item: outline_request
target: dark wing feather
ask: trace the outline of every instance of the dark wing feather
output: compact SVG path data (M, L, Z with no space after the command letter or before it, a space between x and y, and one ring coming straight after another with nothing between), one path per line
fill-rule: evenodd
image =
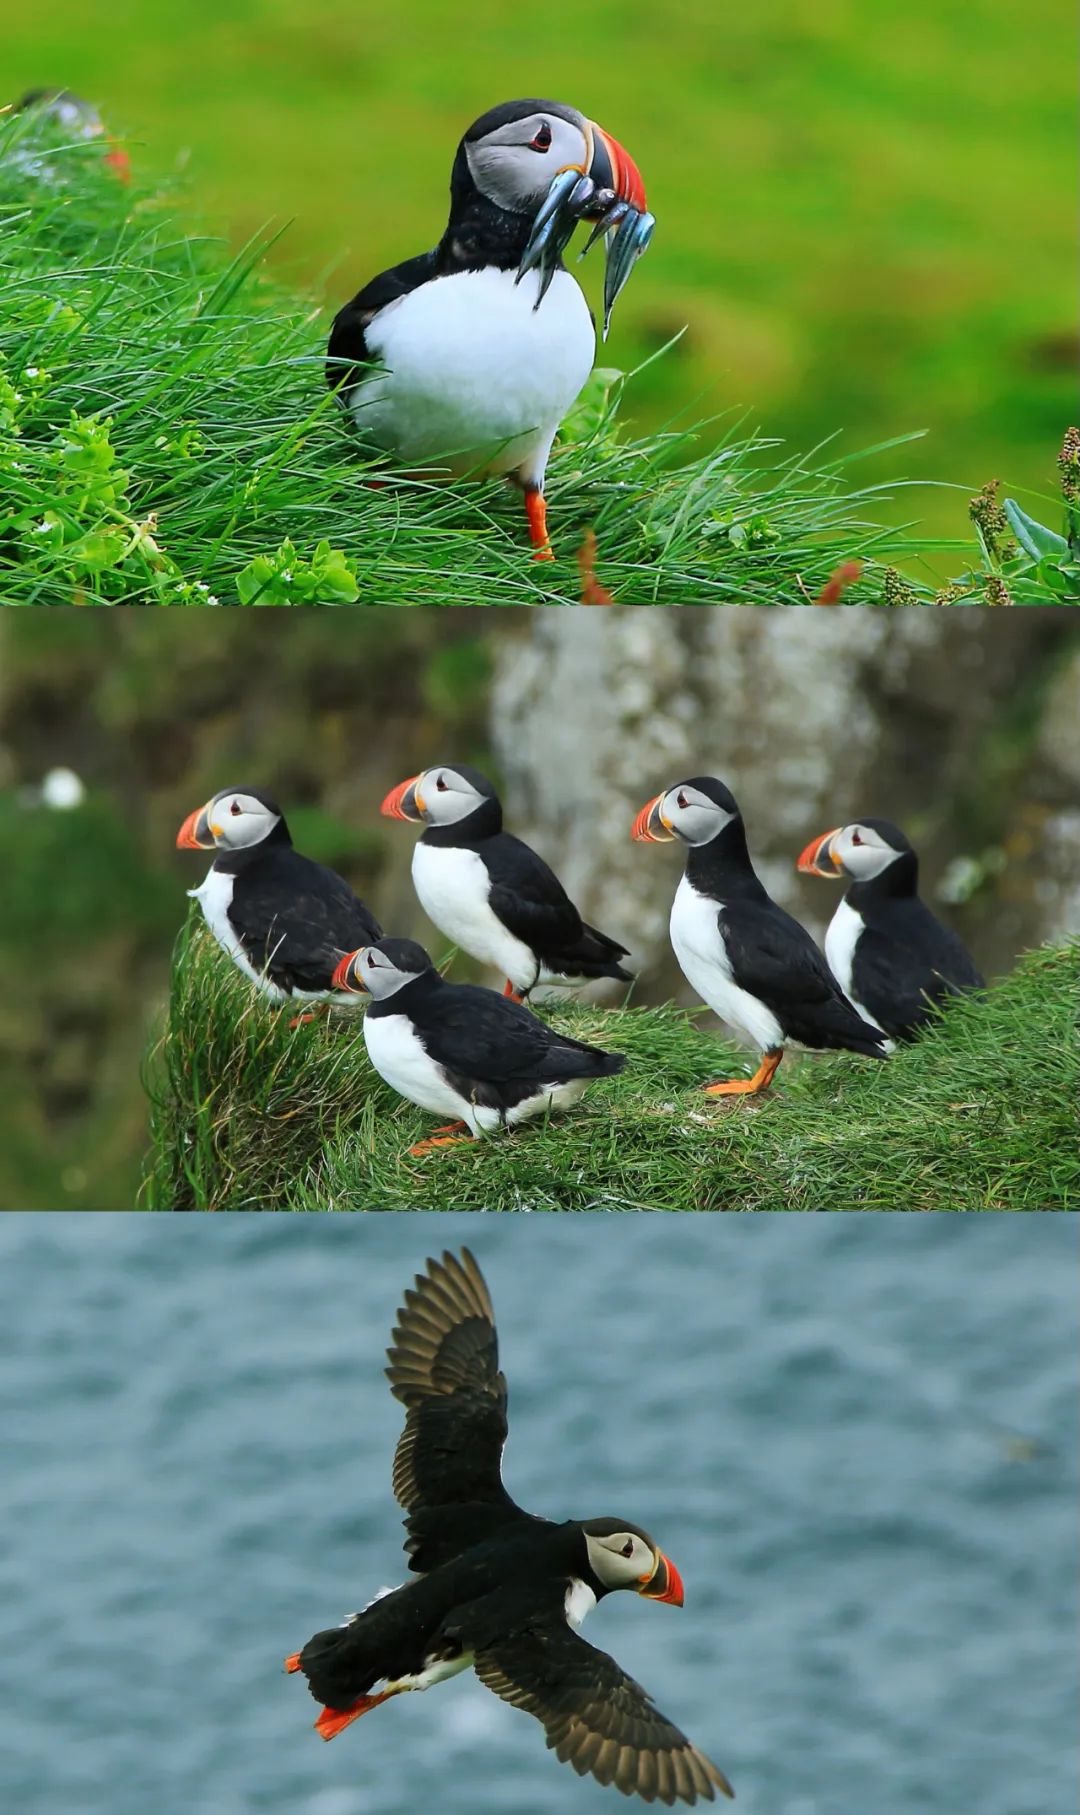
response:
M848 1003L821 952L803 926L772 901L726 904L718 917L719 930L739 985L773 1011L788 1037L814 1048L840 1048L882 1057L881 1036Z
M584 923L558 878L538 854L511 834L503 833L484 841L481 855L491 877L489 905L505 926L555 969L560 960L585 967L611 966L618 957L627 955L627 949Z
M431 1056L462 1083L466 1095L498 1107L501 1087L524 1083L541 1083L616 1074L625 1062L623 1054L610 1054L554 1031L522 1004L517 1004L491 990L476 985L444 985L425 1007L424 1038Z
M478 1648L473 1663L479 1679L499 1697L535 1716L544 1726L549 1747L580 1774L591 1773L598 1781L648 1802L695 1804L699 1800L713 1803L717 1789L729 1797L734 1794L724 1774L661 1713L646 1692L609 1655L589 1645L566 1625L560 1610Z
M853 968L853 990L893 1039L911 1039L933 1016L933 1007L954 994L983 987L983 980L962 941L924 908L916 919L909 911L899 925L887 925L883 932L868 925L857 940Z
M341 387L347 391L363 374L361 368L374 362L374 357L367 345L366 332L375 316L390 304L437 275L436 252L430 251L405 261L380 274L363 287L338 313L333 323L328 349L326 372L327 382L331 389Z
M228 915L254 966L287 991L298 989L315 991L330 989L334 967L343 955L382 937L376 918L338 874L290 849L279 862L261 865L253 875L238 874Z
M393 1494L410 1515L406 1550L417 1570L427 1570L476 1542L493 1524L522 1515L502 1485L500 1464L507 1431L507 1385L498 1365L498 1344L491 1301L479 1267L467 1249L458 1257L445 1252L441 1261L429 1260L426 1271L406 1293L393 1334L386 1371L393 1393L407 1408L405 1428L397 1446L393 1470ZM454 1518L453 1508L471 1509L464 1522ZM424 1518L436 1508L438 1517Z

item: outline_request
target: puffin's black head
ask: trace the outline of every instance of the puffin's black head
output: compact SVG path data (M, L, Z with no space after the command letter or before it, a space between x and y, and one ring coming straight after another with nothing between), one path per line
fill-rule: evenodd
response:
M332 975L333 988L353 993L364 992L379 1000L389 997L427 971L436 974L431 958L418 942L404 939L388 938L350 953L341 959Z
M813 839L799 856L796 867L800 872L835 879L846 877L858 883L872 880L897 864L913 883L917 874L917 859L911 843L901 829L884 819L871 818L848 824Z
M485 819L485 831L498 830L498 824L488 825L493 805L501 824L501 809L495 789L489 780L473 767L458 765L432 767L397 785L382 802L380 811L384 816L420 822L432 827L445 827L458 824L485 806L490 807Z
M721 834L732 822L740 818L738 806L730 792L722 782L712 777L695 777L675 785L646 803L635 819L632 830L633 840L641 842L665 842L676 838L693 847L706 845Z
M678 1571L646 1532L630 1523L610 1517L582 1522L581 1529L586 1555L584 1578L597 1597L621 1589L632 1589L645 1597L681 1606L683 1602L683 1586Z
M554 177L571 169L591 178L599 194L606 191L643 213L646 206L644 186L635 162L613 137L573 107L537 98L502 103L481 116L466 132L457 151L451 192L458 196L469 184L503 211L533 216L544 201ZM582 210L582 218L598 219L604 208L599 206L591 212Z
M176 839L177 849L217 849L230 852L246 849L263 843L272 838L277 842L291 843L284 817L278 804L267 794L251 788L242 787L222 790L184 820Z

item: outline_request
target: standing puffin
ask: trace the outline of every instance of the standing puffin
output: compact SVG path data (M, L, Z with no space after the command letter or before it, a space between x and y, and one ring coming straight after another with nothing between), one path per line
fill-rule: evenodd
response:
M295 1001L354 1006L347 992L339 991L332 979L341 955L382 935L380 927L368 908L337 873L294 850L281 808L267 795L252 788L224 789L186 818L176 838L177 849L216 850L217 856L201 886L188 894L200 902L205 921L221 947L272 1002Z
M597 978L633 981L617 960L628 955L627 949L584 922L552 870L530 847L502 829L502 806L490 782L474 768L460 765L433 767L399 784L383 800L380 811L387 817L424 823L427 829L414 848L411 878L426 916L455 944L479 960L505 972L505 994L519 1001L540 983L564 985Z
M678 784L648 802L637 815L631 834L639 842L681 841L688 846L686 867L670 912L670 939L682 972L709 1007L763 1057L752 1078L708 1085L709 1095L758 1094L770 1085L788 1043L810 1048L848 1050L878 1058L884 1057L883 1037L850 1006L811 937L795 919L771 900L752 867L739 808L727 787L714 777L696 777Z
M579 1638L577 1628L602 1598L620 1590L681 1607L684 1589L678 1571L645 1531L620 1517L554 1522L522 1511L503 1486L500 1463L507 1432L507 1384L499 1366L494 1314L484 1278L469 1250L429 1262L399 1311L386 1369L394 1396L406 1406L406 1422L393 1462L392 1491L407 1513L405 1549L414 1578L379 1597L335 1628L319 1632L285 1662L288 1672L303 1671L314 1698L324 1705L314 1727L327 1741L368 1710L403 1692L425 1689L472 1666L485 1687L539 1719L559 1760L645 1802L693 1804L733 1793L725 1776L658 1709L649 1695L608 1655Z
M562 264L561 254L581 219L597 223L592 239L606 234L605 333L615 299L652 232L638 167L615 140L572 106L529 98L500 105L476 120L460 142L451 172L449 222L437 246L374 277L336 316L329 341L327 375L366 438L407 466L441 466L453 473L508 475L523 489L532 544L538 559L550 558L543 490L547 461L558 425L585 384L595 356L594 322L580 287Z
M590 1081L619 1073L625 1065L624 1054L606 1052L557 1033L523 1006L479 985L450 985L439 974L425 950L413 940L386 939L343 957L332 977L336 991L365 991L374 999L364 1018L364 1039L373 1067L386 1082L419 1107L453 1116L455 1120L409 1150L414 1156L470 1138L451 1131L466 1127L474 1137L577 1103Z
M812 840L796 861L799 872L835 879L845 876L852 880L830 923L825 940L826 957L847 998L860 1014L894 1042L912 1039L932 1016L934 1007L949 995L983 987L983 980L961 939L937 919L918 895L918 857L904 832L886 820L871 818L836 829Z

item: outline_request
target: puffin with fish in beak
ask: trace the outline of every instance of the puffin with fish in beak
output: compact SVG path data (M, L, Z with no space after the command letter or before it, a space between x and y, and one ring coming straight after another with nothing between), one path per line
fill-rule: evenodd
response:
M575 108L529 98L496 106L471 125L458 146L451 175L449 221L437 246L376 276L338 313L329 339L327 376L367 441L409 467L439 467L454 475L505 475L522 488L535 558L550 559L543 480L556 430L590 375L595 355L595 327L585 296L561 259L579 222L591 222L594 229L580 256L600 237L605 238L604 338L616 300L654 228L638 166L614 138Z
M724 1773L694 1745L610 1655L592 1646L577 1633L586 1616L609 1594L632 1591L648 1600L682 1607L684 1595L680 1572L644 1529L616 1516L556 1522L526 1512L513 1501L501 1479L501 1456L507 1433L507 1382L500 1368L493 1307L481 1270L468 1249L428 1261L398 1313L386 1370L392 1392L407 1411L392 1470L393 1493L406 1512L406 1551L413 1577L334 1627L317 1633L284 1663L288 1673L302 1672L322 1709L314 1726L325 1741L392 1697L429 1688L472 1667L480 1681L499 1698L539 1719L557 1759L647 1803L694 1805L734 1794Z

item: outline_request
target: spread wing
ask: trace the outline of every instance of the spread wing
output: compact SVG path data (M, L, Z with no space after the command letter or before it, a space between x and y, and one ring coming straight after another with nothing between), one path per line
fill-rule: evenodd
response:
M544 1726L549 1747L580 1774L591 1773L601 1783L648 1802L695 1804L699 1800L713 1803L717 1789L729 1797L734 1794L724 1774L659 1711L644 1689L625 1673L611 1656L591 1646L566 1625L560 1610L476 1651L473 1665L480 1680L499 1697L535 1716Z
M394 1394L407 1408L405 1427L397 1447L393 1469L393 1493L408 1513L406 1550L416 1570L432 1569L508 1518L524 1517L503 1487L500 1464L507 1431L507 1385L498 1365L498 1345L491 1300L478 1265L467 1249L459 1257L445 1252L441 1261L429 1260L426 1271L406 1293L388 1352L387 1374Z

